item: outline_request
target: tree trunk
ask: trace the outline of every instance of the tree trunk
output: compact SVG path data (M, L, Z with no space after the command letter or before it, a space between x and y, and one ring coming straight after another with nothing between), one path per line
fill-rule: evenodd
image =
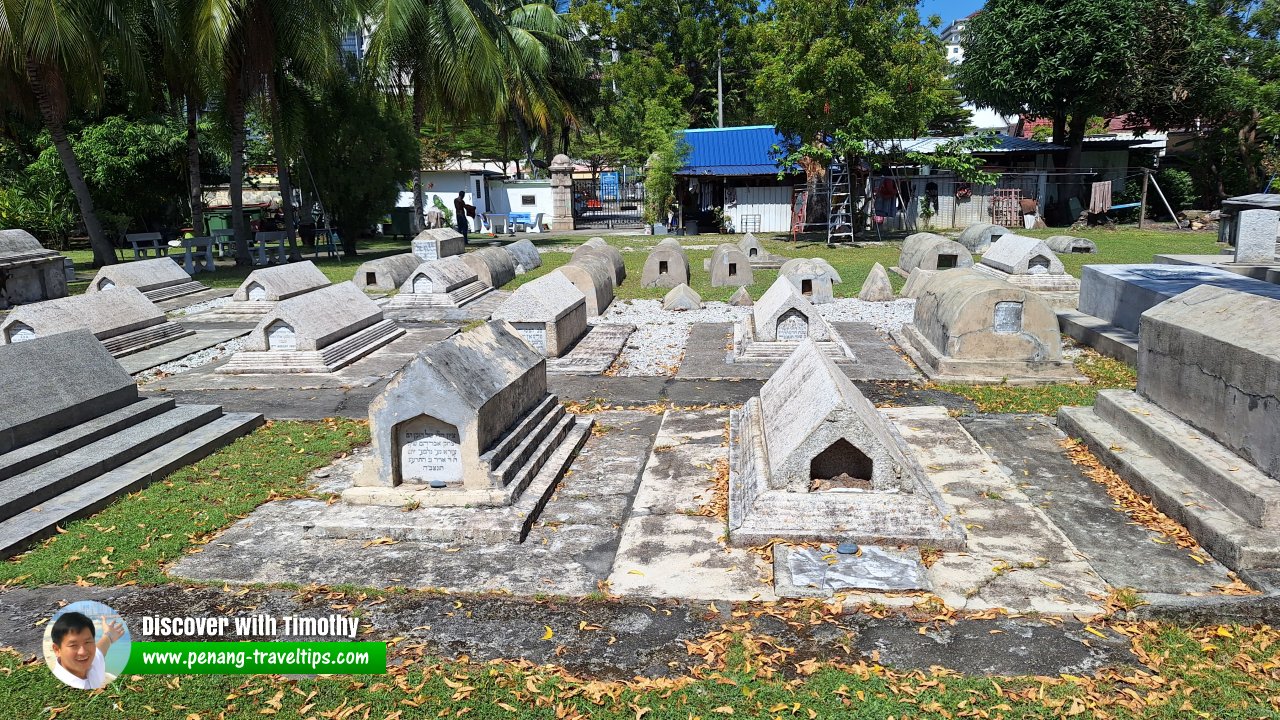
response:
M518 130L521 143L525 156L529 171L532 175L534 166L533 159L534 161L529 131L518 111L513 111L513 117ZM518 177L520 172L518 168L517 173Z
M341 238L341 243L344 257L349 258L354 258L358 256L356 247L359 231L359 227L352 227L345 224L339 223L339 231Z
M427 100L426 93L421 87L420 78L421 70L415 66L412 77L412 90L413 94L412 119L414 136L418 143L419 152L413 175L413 215L410 226L411 234L416 237L422 230L422 221L425 211L421 154L421 130L425 120Z
M204 222L198 128L198 117L195 99L189 92L185 97L186 109L188 177L189 187L189 201L193 234L198 237L205 236L208 232Z
M228 89L228 107L231 124L231 136L229 193L232 217L231 221L235 236L235 261L237 266L252 266L252 259L249 252L249 230L243 210L244 147L245 143L245 116L246 112L243 83L238 73Z
M1066 185L1068 192L1059 199L1065 213L1073 224L1077 217L1071 217L1069 198L1074 197L1080 199L1081 179L1077 173L1080 167L1084 138L1088 120L1088 115L1084 113L1076 113L1071 116L1067 123L1067 134L1066 141L1068 148L1065 171L1072 174L1068 176ZM1088 205L1082 199L1081 205Z
M285 229L288 237L290 252L289 260L292 262L301 261L302 257L298 247L292 187L289 169L289 160L285 150L281 113L279 90L279 78L274 78L270 87L269 101L271 114L273 141L277 164L277 174L281 198L281 207Z
M1256 147L1257 126L1260 114L1257 110L1253 110L1250 120L1240 129L1237 135L1238 141L1237 149L1244 169L1249 179L1250 190L1261 186L1262 180L1258 172L1258 166L1253 157L1253 152Z
M35 61L29 54L25 60L25 70L42 117L51 137L77 201L93 252L95 266L114 264L116 260L114 247L104 234L96 214L93 200L73 149L66 134L63 109L66 105L65 91L60 80L48 84L46 73L55 72Z

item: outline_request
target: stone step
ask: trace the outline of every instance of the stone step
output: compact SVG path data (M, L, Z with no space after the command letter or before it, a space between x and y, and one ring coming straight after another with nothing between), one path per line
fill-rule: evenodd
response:
M0 520L6 519L40 504L80 484L142 456L221 416L220 406L183 405L157 416L144 420L29 470L0 481Z
M1069 437L1081 438L1102 463L1120 475L1134 490L1149 497L1158 509L1184 526L1207 551L1229 568L1239 571L1257 568L1280 567L1280 534L1254 527L1193 482L1149 453L1098 415L1092 407L1064 407L1059 410L1058 425Z
M516 475L531 464L531 460L536 454L540 445L546 442L566 412L554 396L549 396L551 403L543 403L521 423L519 430L510 434L509 438L513 438L515 443L504 449L505 455L500 456L495 453L490 464L490 473L501 486L508 486L517 481ZM554 443L559 438L555 438L550 441Z
M320 350L324 364L332 372L361 358L404 334L404 330L390 320L383 320L349 336Z
M548 394L490 449L482 454L481 460L493 468L500 466L525 437L544 420L545 416L560 407L556 396Z
M144 398L126 406L9 452L0 456L0 481L29 470L138 423L174 409L175 401L165 398Z
M540 472L548 460L556 451L564 439L575 426L576 416L564 412L562 408L559 412L548 416L549 422L539 428L538 439L534 442L534 435L530 435L526 442L511 458L521 456L525 458L522 463L513 465L514 472L508 471L511 476L507 486L512 493L521 496Z
M1280 528L1280 483L1269 477L1228 449L1175 416L1132 392L1107 390L1100 392L1095 403L1095 413L1167 466L1176 468L1225 506L1255 527L1274 529Z
M159 302L181 296L203 291L209 288L195 280L187 282L181 283L145 292L144 295L153 302Z
M178 338L194 335L194 331L187 329L176 323L167 321L160 324L112 337L102 341L103 345L113 356L117 358L142 351L169 342Z
M134 459L78 485L47 500L38 507L26 510L0 522L0 557L8 557L20 551L34 542L54 534L57 527L75 519L88 516L100 510L121 495L138 490L182 467L201 459L240 436L247 434L262 423L262 415L253 413L228 413L196 427Z

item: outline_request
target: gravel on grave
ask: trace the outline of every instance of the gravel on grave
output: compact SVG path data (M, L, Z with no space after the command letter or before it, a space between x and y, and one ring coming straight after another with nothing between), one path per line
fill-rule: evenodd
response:
M603 316L593 319L592 323L628 323L637 327L625 346L616 365L618 376L662 376L674 374L683 356L691 325L697 323L732 323L747 315L751 309L731 306L721 302L706 302L700 311L664 311L660 300L616 301ZM826 320L834 322L865 322L886 333L912 321L915 300L901 299L884 303L863 301L855 298L838 298L834 302L817 305L818 311Z
M221 307L231 302L232 297L222 297L198 303L172 311L168 314L171 316L186 316Z
M176 360L158 366L135 375L136 382L141 385L179 373L187 371L219 360L243 349L248 339L248 335L234 338Z

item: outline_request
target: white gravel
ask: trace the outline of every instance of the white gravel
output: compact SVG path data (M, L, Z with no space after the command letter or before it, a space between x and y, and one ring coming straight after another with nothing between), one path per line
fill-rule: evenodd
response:
M185 316L221 307L231 302L232 298L229 296L206 301L172 311L173 312L167 313L171 316Z
M691 325L695 323L716 323L735 322L749 313L751 309L731 306L721 302L706 302L702 310L672 312L664 311L659 300L616 301L606 313L592 322L633 324L637 328L621 354L617 372L618 376L661 376L674 374L683 356ZM867 302L851 297L816 306L823 318L835 322L862 322L870 324L885 333L911 321L915 300L901 299L885 303Z
M247 335L231 339L179 359L161 365L136 375L135 379L141 385L175 374L193 369L216 361L243 349L248 339Z

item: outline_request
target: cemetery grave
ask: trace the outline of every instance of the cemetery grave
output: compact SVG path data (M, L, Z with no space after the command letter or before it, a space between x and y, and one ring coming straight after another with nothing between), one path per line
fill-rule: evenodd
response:
M166 312L225 297L232 294L228 290L211 288L196 280L171 258L162 257L103 266L90 282L86 290L87 295L122 287L133 287L142 292L145 297Z
M395 295L383 306L388 316L398 320L417 321L472 321L486 319L510 295L502 291L496 291L480 280L474 270L457 256L449 256L440 259L422 262L412 270Z
M973 259L969 249L957 242L937 234L924 232L910 235L904 240L898 264L891 268L896 273L906 278L916 270L935 271L973 266Z
M984 252L979 263L972 266L974 270L1009 283L1032 290L1043 297L1055 309L1075 310L1079 301L1079 280L1066 273L1060 260L1043 240L1019 235L1007 234L1002 236Z
M27 303L64 297L67 293L67 277L63 256L52 250L45 249L34 236L21 229L2 229L0 233L0 310Z

